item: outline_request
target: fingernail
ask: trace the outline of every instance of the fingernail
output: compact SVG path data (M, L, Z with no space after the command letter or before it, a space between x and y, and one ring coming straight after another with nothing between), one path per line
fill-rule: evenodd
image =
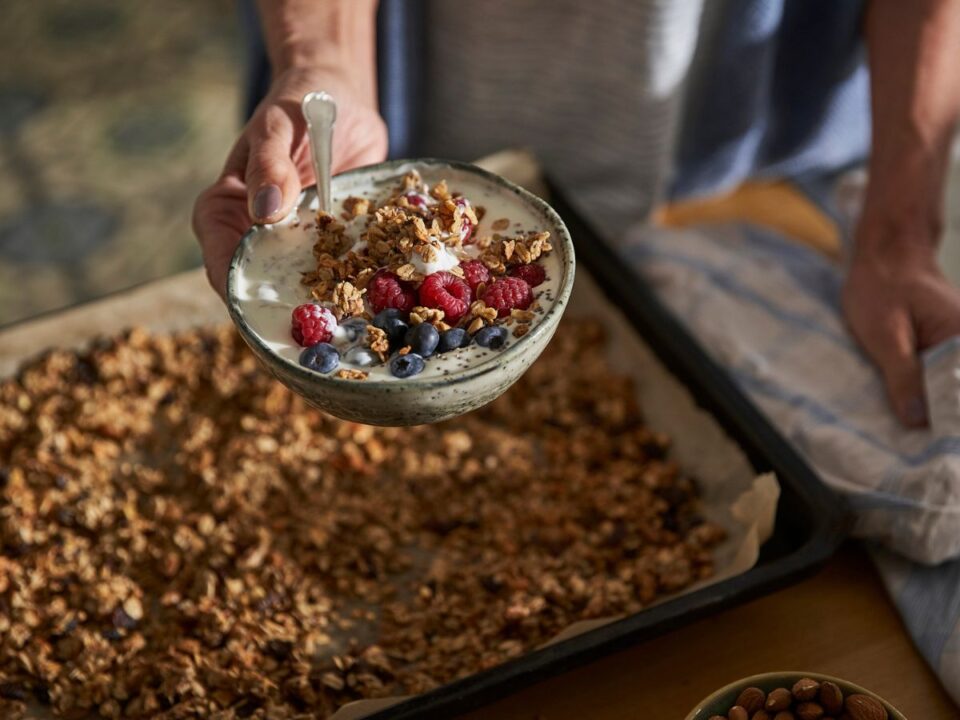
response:
M280 210L282 199L281 191L279 187L271 184L263 187L258 190L254 198L253 204L253 208L255 219L262 220L269 218Z
M927 415L926 404L923 397L917 396L906 402L904 409L905 415L908 425L915 427L923 426L927 424Z

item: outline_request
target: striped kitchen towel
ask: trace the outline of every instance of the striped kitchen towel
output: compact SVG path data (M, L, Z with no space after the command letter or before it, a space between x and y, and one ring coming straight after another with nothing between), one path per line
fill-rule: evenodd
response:
M955 699L960 700L960 561L952 560L960 555L960 337L924 353L925 380L932 421L930 429L906 431L888 408L880 375L847 334L840 312L841 266L826 256L770 230L738 222L683 229L643 226L632 229L621 251L741 387L806 458L825 483L848 498L854 513L853 533L879 547L873 556L915 642Z

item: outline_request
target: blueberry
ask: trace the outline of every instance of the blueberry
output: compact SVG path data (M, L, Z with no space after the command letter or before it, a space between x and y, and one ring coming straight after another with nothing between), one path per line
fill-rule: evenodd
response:
M492 325L481 329L474 335L474 339L478 345L492 349L499 349L506 343L507 337L507 329L501 325Z
M405 337L409 329L408 324L399 318L391 318L385 322L386 327L382 328L386 333L390 346L391 351L398 349L405 344Z
M458 348L465 347L469 344L471 339L468 333L462 328L453 328L446 331L441 334L437 348L437 353L444 353Z
M398 349L405 344L405 334L407 333L409 326L405 319L406 315L400 310L393 308L387 308L378 313L373 319L372 324L386 333L390 346L391 351Z
M351 343L355 342L366 333L367 321L361 317L352 317L340 323L339 327L343 329L346 341Z
M386 331L388 321L397 319L404 320L404 315L399 309L393 308L388 308L383 310L374 316L372 323L375 327Z
M415 353L411 352L404 355L398 355L393 358L390 363L390 368L391 372L395 377L402 378L408 378L420 373L424 369L425 363L423 357Z
M428 357L436 351L440 338L439 333L435 327L428 323L424 322L412 327L407 331L404 342L411 347L412 352L417 354L424 358Z
M322 373L328 373L335 369L339 364L340 360L340 355L337 349L328 343L318 343L303 350L299 358L300 364L309 369Z
M379 359L376 354L364 347L354 347L347 351L343 359L349 363L362 367L366 367L377 363Z

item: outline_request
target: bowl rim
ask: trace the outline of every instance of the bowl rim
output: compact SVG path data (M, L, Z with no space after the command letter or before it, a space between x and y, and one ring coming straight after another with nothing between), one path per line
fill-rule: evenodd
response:
M905 716L889 702L876 693L853 682L845 679L817 672L791 671L776 671L757 674L742 678L729 683L706 696L697 703L685 718L685 720L707 720L707 718L698 719L697 715L710 703L720 695L767 681L780 679L789 677L798 679L806 677L822 682L827 681L835 683L843 688L847 688L857 694L863 694L873 698L883 704L891 720L906 720Z
M303 382L320 385L329 384L352 387L412 387L429 390L467 381L496 371L515 354L549 331L565 308L572 291L576 263L572 240L566 225L555 210L543 199L501 176L469 163L430 157L391 160L359 167L337 174L334 179L361 175L379 170L392 171L407 166L437 168L445 167L475 175L516 195L535 210L545 216L559 240L555 247L562 246L562 277L553 304L528 333L502 351L478 364L452 371L437 378L417 378L366 379L362 384L352 379L337 377L335 373L323 374L308 369L274 352L251 327L240 309L236 291L237 270L252 239L267 224L253 224L241 237L228 268L226 294L229 315L245 340L274 363L278 364ZM309 195L316 192L316 184L301 190L294 207L298 209Z

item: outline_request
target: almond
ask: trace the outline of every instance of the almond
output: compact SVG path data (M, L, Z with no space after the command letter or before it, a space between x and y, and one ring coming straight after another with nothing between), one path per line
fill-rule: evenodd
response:
M871 697L860 694L855 694L850 696L846 699L845 706L846 713L850 716L851 720L887 720L888 716L887 711L879 701Z
M791 712L786 710L778 712L774 717L773 720L795 720L795 715Z
M814 702L800 702L795 709L795 713L799 720L820 720L824 715L824 710L822 706Z
M815 699L820 689L820 683L810 678L802 678L793 685L792 692L795 699L799 701L809 701Z
M768 694L765 704L765 709L769 711L778 712L786 710L790 707L793 698L791 692L785 688L777 688Z
M769 714L766 710L761 709L756 712L752 715L751 720L772 720L773 716Z
M756 687L746 687L739 695L735 704L744 708L752 719L755 712L764 707L764 703L766 699L766 693L762 690Z
M735 704L728 713L729 720L749 720L749 715L745 709L741 706Z
M839 687L833 682L826 681L821 684L819 696L820 704L824 708L825 712L831 715L839 715L843 710L843 695Z

